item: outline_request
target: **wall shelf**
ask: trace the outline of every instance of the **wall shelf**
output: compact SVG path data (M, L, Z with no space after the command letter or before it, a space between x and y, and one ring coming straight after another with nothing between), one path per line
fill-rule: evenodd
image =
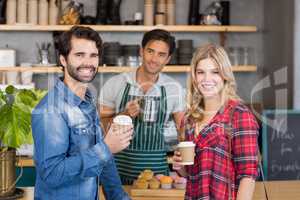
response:
M205 25L161 25L157 26L129 25L85 25L92 28L97 31L106 32L145 32L157 28L162 28L171 32L256 32L258 27L254 26L234 25L227 26ZM46 32L53 31L64 31L69 30L72 25L48 25L44 26L42 25L20 24L14 25L0 25L0 31L36 31L40 32L42 31Z
M30 71L36 73L61 73L63 68L59 67L0 67L0 72L21 72ZM127 72L131 71L135 69L134 67L127 67L105 66L102 66L98 67L98 73L118 73ZM182 65L178 66L165 66L163 70L163 72L174 73L178 73L189 72L190 70L190 66L186 65ZM243 66L233 66L233 71L236 72L256 72L257 70L257 66L253 65L247 65Z
M30 157L18 157L17 155L17 166L20 167L32 167L34 166L34 162L32 158Z

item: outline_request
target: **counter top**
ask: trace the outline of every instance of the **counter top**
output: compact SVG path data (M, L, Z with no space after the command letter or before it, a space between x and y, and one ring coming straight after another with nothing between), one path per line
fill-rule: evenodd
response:
M289 199L291 200L300 199L300 181L268 181L270 182L265 182L269 197L269 199L276 200ZM254 195L253 200L265 200L265 198L263 186L262 182L256 182L255 191ZM157 197L143 196L132 196L132 200L170 200L170 197L161 197L155 196ZM28 187L24 188L21 188L25 190L25 196L19 200L33 200L33 194L34 188L32 187ZM174 197L173 195L172 200L183 200L183 194L184 193L177 193L182 196ZM132 188L131 186L124 186L124 188L130 195L131 193L130 192ZM100 200L104 200L104 198L102 192L100 192Z

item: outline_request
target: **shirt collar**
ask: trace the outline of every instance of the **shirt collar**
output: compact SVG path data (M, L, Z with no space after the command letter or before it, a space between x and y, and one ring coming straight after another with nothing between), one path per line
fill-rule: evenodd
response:
M93 96L91 92L90 92L88 88L85 95L85 99L87 100L83 100L72 91L70 89L62 80L62 78L58 78L56 82L55 87L58 92L60 97L64 97L63 98L65 101L66 102L73 106L79 106L82 102L86 101L91 102L93 101Z

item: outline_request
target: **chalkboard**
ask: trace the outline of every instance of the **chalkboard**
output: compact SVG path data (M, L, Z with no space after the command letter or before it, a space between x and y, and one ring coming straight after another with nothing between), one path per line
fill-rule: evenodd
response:
M263 167L266 180L300 180L300 111L292 110L267 110L263 112L263 116L262 120L263 122L262 127Z

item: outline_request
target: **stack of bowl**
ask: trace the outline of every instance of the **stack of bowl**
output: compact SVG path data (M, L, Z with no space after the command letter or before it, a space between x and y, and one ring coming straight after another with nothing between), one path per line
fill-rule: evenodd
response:
M103 64L105 64L111 66L117 66L118 64L118 60L122 55L122 47L119 42L106 42L108 43L104 43L103 60Z
M191 61L193 54L193 41L191 40L178 40L178 64L181 65L189 65Z

